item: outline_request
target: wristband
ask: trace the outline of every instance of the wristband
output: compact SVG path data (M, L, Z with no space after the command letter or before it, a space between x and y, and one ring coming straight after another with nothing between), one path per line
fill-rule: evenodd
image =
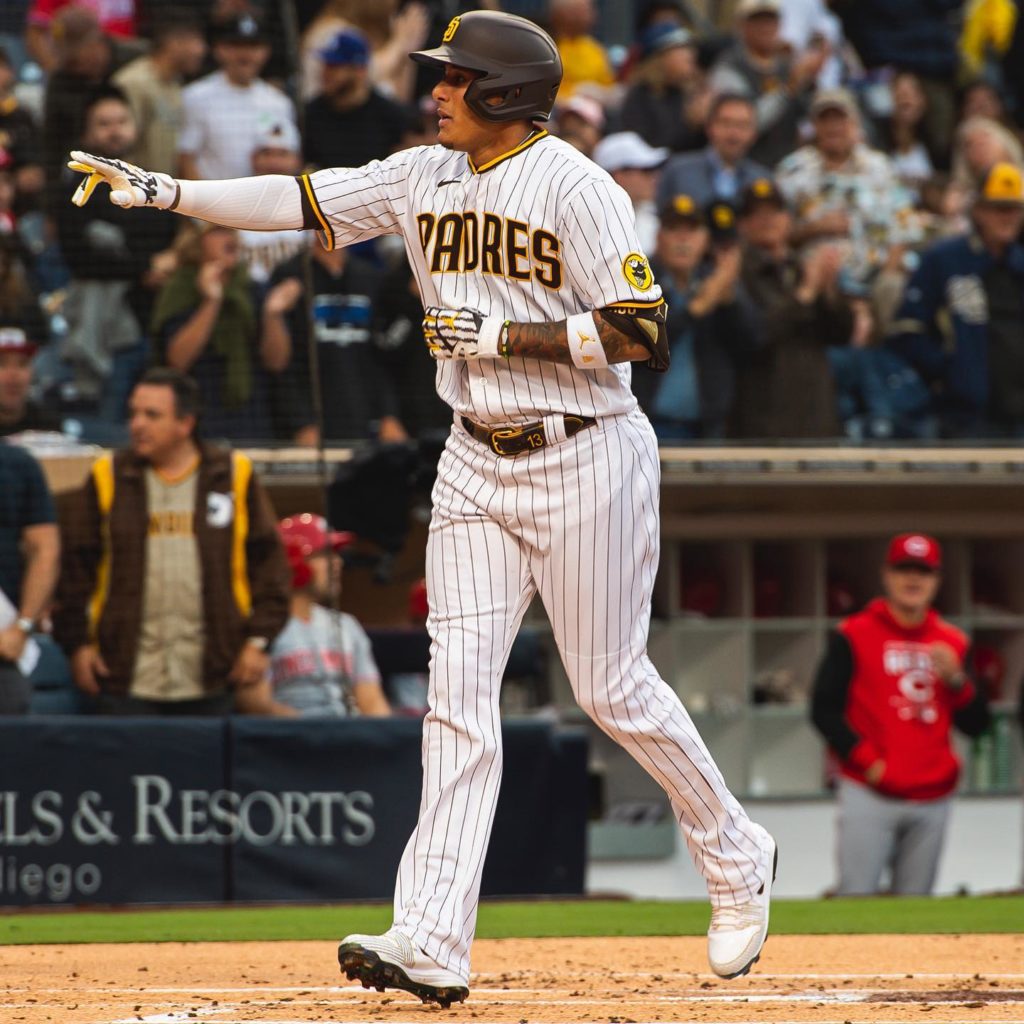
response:
M483 319L478 332L478 358L498 358L501 354L501 340L510 321L498 317L491 316Z
M592 370L606 368L608 364L607 357L591 312L572 315L566 321L567 341L573 363L581 369Z

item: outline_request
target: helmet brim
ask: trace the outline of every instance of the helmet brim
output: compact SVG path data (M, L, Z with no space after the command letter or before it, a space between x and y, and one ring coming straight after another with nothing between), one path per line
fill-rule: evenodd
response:
M455 66L480 73L486 74L488 69L479 65L479 60L474 60L469 54L447 45L442 46L427 50L410 52L408 56L414 61L422 65L442 69L448 66Z

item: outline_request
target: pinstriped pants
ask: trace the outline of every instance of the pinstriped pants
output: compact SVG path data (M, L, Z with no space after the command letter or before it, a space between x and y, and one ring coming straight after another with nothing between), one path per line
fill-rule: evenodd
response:
M423 736L424 777L419 820L401 860L395 898L395 925L434 961L468 979L482 868L498 794L502 761L498 690L513 639L535 591L540 593L569 679L580 706L664 788L713 904L729 905L749 899L763 881L759 832L728 790L720 772L679 699L658 674L646 654L652 593L659 555L659 462L655 434L643 414L636 413L605 418L566 441L559 416L545 420L549 438L561 442L516 458L498 458L456 424L440 461L427 552L431 655L429 701Z

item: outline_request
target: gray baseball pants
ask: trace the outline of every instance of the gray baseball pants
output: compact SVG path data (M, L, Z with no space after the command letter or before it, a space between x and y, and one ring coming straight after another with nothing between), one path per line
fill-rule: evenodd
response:
M887 866L891 868L891 891L895 894L930 894L934 885L951 804L949 797L931 801L902 800L885 797L863 784L841 777L838 790L838 829L839 895L865 895L879 892L882 875Z

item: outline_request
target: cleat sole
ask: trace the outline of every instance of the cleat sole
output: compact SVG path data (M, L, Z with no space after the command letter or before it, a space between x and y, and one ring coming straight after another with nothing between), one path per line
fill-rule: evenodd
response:
M365 990L372 987L381 992L390 989L400 989L416 996L424 1003L435 1003L446 1010L454 1003L461 1003L468 997L469 991L467 987L435 986L413 980L398 966L383 960L374 952L356 944L341 944L338 954L340 969L350 981L358 980Z

